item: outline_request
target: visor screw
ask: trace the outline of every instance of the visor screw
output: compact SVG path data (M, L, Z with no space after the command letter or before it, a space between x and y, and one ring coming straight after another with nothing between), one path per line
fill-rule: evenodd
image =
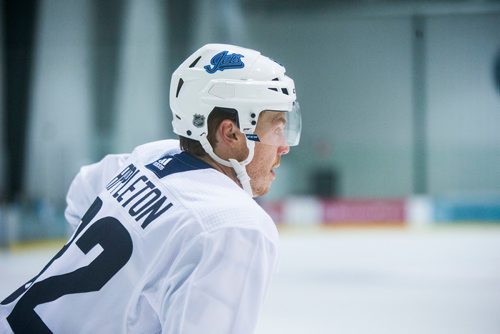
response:
M190 137L192 133L189 129L187 132L188 137L189 135Z
M256 125L256 121L254 119L251 123L252 125Z
M252 113L250 114L251 118L255 118L256 116L256 114L254 113Z

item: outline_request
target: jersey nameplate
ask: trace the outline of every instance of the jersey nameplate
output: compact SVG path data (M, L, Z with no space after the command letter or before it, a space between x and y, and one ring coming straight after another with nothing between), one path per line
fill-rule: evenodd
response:
M168 198L156 187L154 183L149 180L147 176L141 173L139 168L132 164L130 164L109 182L105 189L117 200L123 208L127 208L130 215L138 222L142 220L141 227L144 229L174 205L166 199Z

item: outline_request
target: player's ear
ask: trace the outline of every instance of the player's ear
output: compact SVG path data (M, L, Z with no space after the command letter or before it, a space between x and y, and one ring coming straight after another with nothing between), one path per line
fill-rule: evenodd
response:
M242 139L242 134L240 130L234 122L228 119L221 121L218 129L217 136L218 142L222 142L232 146L238 143L238 141Z

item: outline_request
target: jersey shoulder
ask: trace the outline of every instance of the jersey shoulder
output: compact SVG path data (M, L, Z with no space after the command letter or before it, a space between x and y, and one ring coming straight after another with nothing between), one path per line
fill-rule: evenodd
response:
M202 228L208 232L216 231L220 229L235 228L259 231L274 242L278 239L277 229L272 219L258 203L252 198L231 179L213 168L191 170L188 174L179 173L169 176L166 181L169 187L174 190L176 197L188 211L193 213Z

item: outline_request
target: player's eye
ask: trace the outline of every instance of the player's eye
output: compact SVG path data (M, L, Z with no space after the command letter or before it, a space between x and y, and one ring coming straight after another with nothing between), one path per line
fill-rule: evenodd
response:
M277 126L274 130L274 134L279 136L283 136L284 132L284 125L279 125L281 126Z

